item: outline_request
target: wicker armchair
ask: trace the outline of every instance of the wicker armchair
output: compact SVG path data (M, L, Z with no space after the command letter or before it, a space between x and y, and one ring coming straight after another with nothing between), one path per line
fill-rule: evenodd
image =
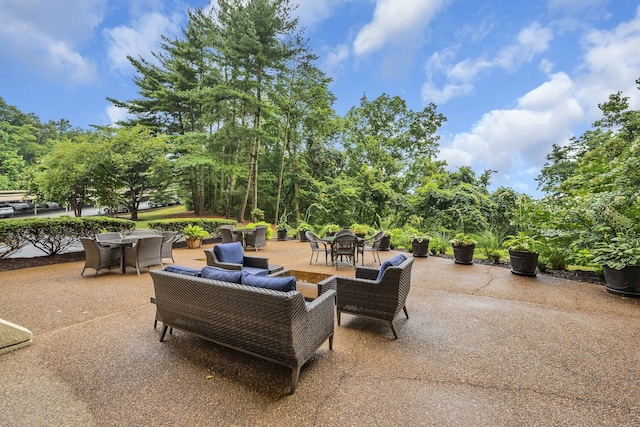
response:
M125 248L124 253L124 262L125 268L128 266L135 267L138 275L140 275L140 268L156 265L164 266L163 265L161 254L161 249L163 240L163 236L153 236L149 237L140 238L134 246Z
M95 276L97 276L98 272L102 269L120 265L120 248L103 245L96 241L90 238L81 237L80 240L83 246L85 254L85 264L81 273L82 276L86 268L91 268L95 270Z
M391 265L387 267L387 261L383 262L384 271L379 279L379 270L361 267L356 268L356 278L350 278L338 276L336 285L337 295L336 300L338 325L340 325L341 313L345 313L388 321L395 338L398 338L393 322L398 313L403 310L407 319L409 318L405 303L410 289L411 273L414 257L409 257L397 266Z
M214 246L214 248L204 250L207 265L230 270L245 270L254 274L256 274L256 270L265 270L264 274L271 274L283 270L283 266L273 265L269 265L269 259L264 257L257 257L243 256L243 263L232 263L220 261L216 255ZM259 271L257 274L261 274Z

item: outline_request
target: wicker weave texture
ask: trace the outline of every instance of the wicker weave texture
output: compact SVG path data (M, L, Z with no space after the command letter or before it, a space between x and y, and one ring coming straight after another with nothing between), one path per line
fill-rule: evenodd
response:
M329 291L308 304L300 291L283 292L193 277L156 270L150 272L154 283L156 304L159 316L165 325L193 333L217 343L290 367L293 371L292 391L300 368L328 338L332 338L334 331L334 305L335 291Z
M395 317L404 307L410 288L412 266L414 261L414 257L410 257L397 267L392 266L387 268L379 282L361 278L355 278L337 277L337 310L341 312L372 317L385 320L392 321ZM364 269L356 274L360 276L366 270L366 276L371 277L371 269Z

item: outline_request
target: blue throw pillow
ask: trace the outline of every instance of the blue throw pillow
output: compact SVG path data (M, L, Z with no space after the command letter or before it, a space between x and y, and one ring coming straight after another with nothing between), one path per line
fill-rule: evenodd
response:
M242 276L242 284L245 285L258 287L287 292L291 290L296 290L296 276L284 276L270 277L256 276L243 271Z
M229 270L208 266L204 266L201 271L201 277L208 279L216 280L225 282L236 283L241 283L241 278L242 274L241 270Z
M384 272L388 267L393 266L398 266L403 263L406 259L406 257L402 254L400 254L390 259L383 262L380 268L376 281L378 281L381 279Z
M191 276L198 277L200 276L201 270L182 266L168 266L164 268L164 271Z
M243 247L241 242L235 242L233 243L217 244L213 249L217 259L221 262L225 263L244 264L244 254Z

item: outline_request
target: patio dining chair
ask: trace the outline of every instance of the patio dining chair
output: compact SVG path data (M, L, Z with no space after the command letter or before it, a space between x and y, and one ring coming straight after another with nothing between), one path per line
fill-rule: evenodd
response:
M245 245L246 247L253 246L257 252L260 247L267 247L266 236L267 226L256 226L254 232L248 233L247 232Z
M221 235L222 243L231 243L235 242L242 241L242 234L232 233L235 228L233 225L222 225L219 229Z
M380 231L370 239L364 240L358 247L358 252L362 258L362 264L364 267L364 252L371 252L376 263L376 257L377 257L377 261L380 266L381 262L379 251L380 243L385 234L385 231Z
M334 238L331 244L332 265L336 266L336 270L341 265L347 265L353 268L356 268L356 259L358 240L355 234L344 234Z
M310 265L312 264L313 256L314 252L316 255L316 262L318 261L318 257L320 252L324 252L325 256L325 265L329 264L328 263L328 256L331 252L331 248L327 246L327 242L322 240L311 231L306 231L305 235L309 243L312 250L310 261Z
M161 249L161 259L167 258L171 258L172 262L175 263L172 250L173 248L173 243L177 240L178 236L177 232L167 231L163 231L161 234L163 238Z
M80 240L83 246L85 254L85 263L81 273L81 277L87 268L91 268L95 270L95 277L100 270L106 268L111 269L111 267L120 265L120 248L103 245L96 241L90 238L81 237Z
M163 240L163 236L152 236L148 237L140 238L134 246L125 248L124 253L124 264L125 268L128 266L135 267L138 275L140 275L140 268L156 265L163 267L162 257L161 256L162 252L161 249Z

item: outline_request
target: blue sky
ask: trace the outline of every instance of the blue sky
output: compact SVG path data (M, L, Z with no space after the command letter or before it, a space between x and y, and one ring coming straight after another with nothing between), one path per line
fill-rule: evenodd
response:
M640 109L640 98L634 81L640 77L640 2L628 0L298 0L297 14L319 59L318 65L334 80L330 87L338 99L334 107L340 115L358 103L364 93L371 100L383 93L404 98L412 110L420 110L433 101L448 120L440 130L440 160L446 160L451 168L469 164L478 174L487 169L495 170L492 188L503 185L537 196L535 179L554 143L565 144L571 136L580 135L599 115L598 104L608 100L608 94L623 90L633 109ZM105 97L127 100L137 97L132 68L125 55L151 59L150 51L157 51L160 35L176 36L186 23L187 8L208 8L208 0L0 0L0 96L26 113L35 113L42 121L68 119L73 126L104 125L122 117L122 112L112 107Z

